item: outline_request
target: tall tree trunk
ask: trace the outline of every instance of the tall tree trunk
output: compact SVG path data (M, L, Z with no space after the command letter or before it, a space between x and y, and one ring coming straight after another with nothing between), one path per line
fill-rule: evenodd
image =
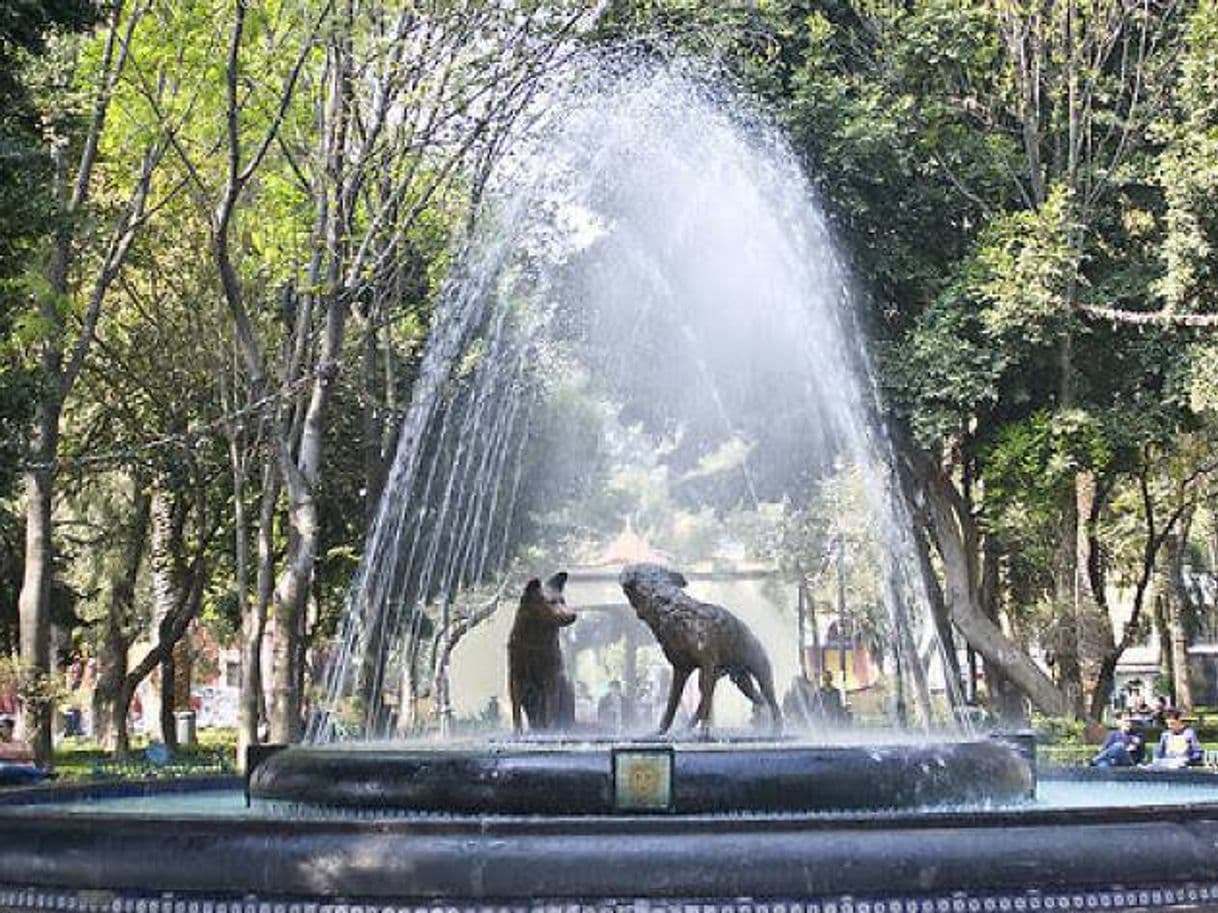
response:
M388 404L384 402L382 377L391 370L387 364L382 373L381 366L382 357L387 363L393 359L391 353L380 353L379 339L383 330L371 319L364 328L361 341L362 355L361 381L363 389L363 435L365 524L369 529L374 520L388 471L385 438Z
M250 398L253 403L263 403L263 415L266 420L272 457L285 465L290 462L289 448L280 413L280 404L267 397L268 381L266 364L245 299L242 285L232 258L230 233L239 200L282 122L277 118L250 161L243 160L241 124L242 105L240 87L242 79L240 61L247 7L243 2L235 5L225 64L227 148L227 173L223 189L211 217L211 248L224 298L233 320L235 337L248 371ZM250 686L257 660L251 665L247 656L243 671L243 691L246 696L255 694ZM290 81L284 87L282 101L286 104L293 91L303 58L297 58ZM246 648L253 636L252 632L246 632Z
M176 662L175 651L171 649L165 652L159 665L160 693L161 697L158 722L162 741L171 751L178 748L176 734L174 696L176 676Z
M180 592L180 602L157 624L157 641L149 651L127 675L123 682L118 708L121 715L121 726L118 730L121 751L127 751L126 716L128 707L138 685L152 670L161 666L167 654L171 653L186 633L191 622L197 615L202 603L206 570L203 559L207 536L200 530L195 554L189 568L183 576L185 583ZM163 703L172 704L172 684L167 695L163 695Z
M274 520L279 497L279 477L274 456L268 455L263 469L257 539L257 569L255 591L251 602L248 592L243 599L242 632L242 652L238 746L238 762L243 765L247 747L259 742L259 729L264 713L262 655L268 610L272 597L274 573ZM248 553L248 530L242 525L245 541L245 549ZM245 559L248 568L248 554Z
M1077 717L1083 716L1083 685L1081 659L1079 653L1079 632L1080 588L1078 555L1080 530L1078 504L1077 476L1073 476L1060 499L1060 521L1054 571L1054 607L1058 618L1053 643L1058 684L1067 698L1070 711ZM1064 411L1074 406L1073 357L1073 341L1071 333L1066 331L1059 342L1058 359L1059 408Z
M127 672L119 687L113 706L114 745L113 750L118 756L126 756L130 751L129 717L131 705L139 682L131 673Z
M1085 576L1088 540L1082 521L1089 516L1089 507L1094 488L1094 476L1085 468L1072 476L1069 492L1064 495L1056 595L1063 622L1059 644L1059 675L1075 716L1083 716L1084 704L1080 615L1083 610L1082 598L1086 591ZM1062 9L1061 34L1066 82L1065 103L1065 149L1055 170L1063 173L1064 186L1070 191L1066 238L1076 264L1082 263L1084 238L1080 226L1084 220L1081 210L1086 193L1081 185L1082 146L1081 136L1090 113L1079 78L1084 69L1083 49L1089 24L1081 18L1075 0L1067 0ZM1075 408L1074 328L1068 321L1063 329L1059 345L1058 408L1064 412ZM1062 293L1065 314L1074 315L1078 302L1077 265L1067 276Z
M118 748L119 703L122 691L121 687L128 671L128 652L134 636L135 587L148 533L151 499L144 479L138 476L133 481L135 497L124 556L119 572L111 584L106 617L103 624L97 659L98 672L93 695L94 737L105 749L113 751ZM121 716L126 721L125 707Z
M24 676L38 682L50 673L50 597L53 562L53 491L58 450L60 421L64 399L62 318L58 303L68 298L71 251L71 231L65 219L53 237L47 271L49 294L40 295L39 312L47 328L40 355L41 382L29 447L31 467L25 471L26 517L25 556L22 585L18 601L20 650ZM51 755L52 708L38 701L29 701L24 710L24 737L40 763L48 763ZM73 211L77 196L72 192L66 137L60 136L52 148L54 195L69 216Z
M310 494L288 508L291 528L287 565L276 586L273 600L275 624L272 663L272 678L270 714L270 738L273 743L299 741L303 731L302 696L298 688L300 644L304 606L312 573L317 541L316 511Z
M341 287L354 202L346 177L347 134L351 96L350 24L355 11L349 1L331 37L329 48L328 86L321 141L326 166L324 180L319 180L318 224L325 242L325 326L295 461L283 445L279 450L286 463L281 467L288 499L288 517L291 531L285 568L277 584L275 596L276 638L272 675L271 737L273 741L298 741L303 733L302 698L304 612L311 587L318 546L318 523L316 495L320 478L325 413L339 369L349 307ZM321 265L316 257L311 274Z
M1175 706L1187 711L1192 710L1192 699L1190 679L1190 668L1187 652L1188 641L1185 614L1189 607L1189 595L1184 579L1183 565L1193 513L1189 510L1181 517L1178 532L1171 534L1166 541L1169 589L1166 605L1171 648L1173 699Z
M1108 600L1106 568L1099 537L1099 520L1114 483L1114 477L1105 477L1097 481L1090 475L1086 488L1080 489L1079 514L1085 521L1080 531L1079 565L1081 573L1085 572L1086 587L1089 599L1097 609L1100 644L1099 651L1100 664L1088 706L1088 719L1099 721L1114 689L1115 665L1106 678L1103 674L1103 657L1112 653L1116 647L1116 633L1112 620L1111 607Z
M973 518L962 514L950 489L951 484L928 460L915 457L916 465L911 468L923 493L932 535L942 556L946 578L946 601L954 624L968 643L978 651L986 661L999 669L1043 712L1053 715L1064 715L1070 711L1063 695L1025 652L1007 638L999 627L981 611L976 590L976 555L969 555L964 541L977 542Z
M1007 725L1024 725L1027 720L1026 706L1021 691L997 664L987 659L983 660L991 712ZM978 597L980 610L995 626L1001 628L1001 610L999 570L1001 547L993 536L986 536L983 544L981 574Z
M43 682L50 673L50 592L53 563L52 502L59 432L60 401L45 395L36 406L36 431L31 448L32 465L25 473L26 511L25 555L22 586L18 603L20 642L23 676L35 684ZM51 755L51 719L53 708L43 700L25 700L23 711L24 737L40 763L48 762ZM35 687L34 694L43 694L43 687Z
M234 579L241 622L240 643L241 656L238 707L237 764L244 770L249 747L260 742L260 727L264 714L262 651L274 575L273 526L279 498L277 455L273 449L251 447L244 421L225 422L233 489L235 574ZM263 461L256 535L257 562L256 579L251 557L251 532L247 510L249 468L252 461L260 453ZM236 392L241 379L239 364L240 352L234 347L231 373L223 375L225 408L233 415L239 415L249 404L240 405ZM291 287L285 288L283 313L288 327L293 324L295 297Z
M1083 716L1083 682L1080 652L1080 618L1077 553L1076 544L1079 528L1075 494L1072 487L1069 496L1061 501L1060 539L1055 564L1054 586L1055 590L1054 608L1057 614L1057 622L1053 644L1058 685L1066 696L1070 712L1076 716Z
M914 540L921 577L940 646L949 690L948 699L954 703L962 697L960 693L962 678L950 616L941 585L931 563L930 548L924 529L914 529Z
M924 729L929 730L934 723L934 716L929 683L923 662L913 638L907 618L898 618L900 652L910 676L917 713Z
M1161 673L1168 685L1169 691L1176 678L1175 667L1175 657L1172 648L1172 639L1168 605L1170 601L1167 591L1168 587L1164 586L1155 594L1153 599L1154 607L1153 611L1156 631L1159 643L1160 667ZM1168 698L1174 703L1175 695L1169 692Z
M232 424L225 426L228 436L228 450L233 489L234 561L234 583L241 626L241 666L238 705L237 764L243 770L248 747L257 743L256 716L252 720L248 711L247 694L253 692L246 684L254 670L247 672L248 658L247 642L252 638L252 602L250 598L250 533L246 511L246 455L244 451L244 434ZM235 409L235 400L229 396L224 407L231 411Z
M1187 654L1187 638L1181 614L1182 607L1177 594L1173 594L1165 600L1169 633L1168 639L1170 643L1171 663L1172 699L1173 705L1183 710L1192 712L1192 699L1190 681L1190 672Z
M1142 551L1142 565L1134 587L1130 615L1122 629L1121 637L1112 648L1101 657L1096 687L1093 693L1091 711L1093 718L1099 718L1115 679L1116 667L1125 650L1132 646L1141 629L1141 621L1146 599L1154 573L1158 553L1185 509L1183 504L1159 526L1149 479L1151 469L1143 464L1138 475L1138 483L1141 496L1146 535ZM1092 591L1103 591L1102 575L1093 569ZM1170 645L1164 649L1170 653Z
M182 538L184 533L185 513L181 498L170 490L172 480L162 476L155 481L151 499L151 529L150 562L153 602L153 618L156 628L162 628L183 602L181 571ZM176 747L173 698L174 668L172 650L165 650L159 660L161 696L159 718L159 726L163 742L170 748Z
M129 591L122 593L116 587L112 592L97 656L98 670L92 701L93 737L107 751L115 751L119 745L117 732L119 716L118 707L122 683L128 671L128 653L129 645L121 623L129 617L133 594Z

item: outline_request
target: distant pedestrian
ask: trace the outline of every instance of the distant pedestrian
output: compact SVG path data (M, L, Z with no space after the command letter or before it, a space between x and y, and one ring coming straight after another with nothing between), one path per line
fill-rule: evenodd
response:
M818 709L817 693L811 682L803 675L796 675L793 679L783 698L782 709L784 719L797 721L806 726L811 725L815 722L815 716Z
M482 712L482 721L492 726L498 726L501 720L501 710L497 695L491 695L488 700Z
M15 718L19 712L20 708L20 702L15 681L10 681L0 687L0 718Z
M609 683L609 690L599 699L597 711L597 720L599 728L611 732L620 732L625 722L625 702L620 681L614 680Z
M816 705L820 716L827 722L836 723L844 722L846 718L846 713L841 693L834 683L833 674L830 670L825 670L822 674L822 683L815 696Z
M1168 725L1168 717L1170 710L1166 698L1160 696L1156 698L1154 708L1150 715L1151 723L1156 727L1163 727Z
M79 706L71 705L63 713L64 724L63 737L84 737L83 718L83 714Z

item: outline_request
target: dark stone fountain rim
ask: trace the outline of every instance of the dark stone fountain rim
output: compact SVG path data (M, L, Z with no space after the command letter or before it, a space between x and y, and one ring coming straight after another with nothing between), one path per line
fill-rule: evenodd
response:
M553 816L631 814L645 811L660 814L780 813L902 809L1028 800L1035 785L1029 761L1005 743L989 740L829 746L788 742L659 744L650 741L562 744L538 742L444 745L293 746L265 760L251 777L250 794L258 799L304 806L488 815L536 814Z

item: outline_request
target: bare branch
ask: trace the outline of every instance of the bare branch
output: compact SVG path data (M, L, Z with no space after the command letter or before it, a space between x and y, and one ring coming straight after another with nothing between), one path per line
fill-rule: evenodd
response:
M237 177L238 184L244 185L260 165L271 145L275 142L295 94L295 87L308 57L314 48L314 40L333 7L333 0L327 0L309 30L303 38L299 52L281 88L277 108L267 131L251 159ZM230 73L228 77L230 90L230 105L235 104L236 68L237 47L230 51ZM237 155L235 114L230 106L229 132L232 145L230 162L234 162ZM246 0L239 0L238 6L243 12ZM240 37L235 27L234 40L239 43Z
M143 223L153 173L166 148L160 143L154 143L145 153L137 180L123 218L115 229L101 267L96 276L80 331L67 366L60 377L61 393L65 398L77 380L95 333L105 295L124 264L139 228Z
M133 11L127 20L124 34L121 41L118 36L123 7L123 0L114 0L111 10L109 26L101 63L101 71L88 128L83 146L72 193L68 205L68 211L74 212L80 209L87 197L93 168L96 162L100 140L113 93L130 53L131 36L141 14L139 10Z

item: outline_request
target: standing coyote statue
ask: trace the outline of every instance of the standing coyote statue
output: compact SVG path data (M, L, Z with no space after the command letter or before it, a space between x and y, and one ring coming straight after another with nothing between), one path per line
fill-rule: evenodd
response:
M559 639L559 629L574 622L577 616L566 607L563 590L568 574L560 571L542 583L538 578L531 579L524 590L508 641L509 688L513 728L518 735L522 730L522 714L527 717L530 731L568 728L574 721L574 692L566 675Z

